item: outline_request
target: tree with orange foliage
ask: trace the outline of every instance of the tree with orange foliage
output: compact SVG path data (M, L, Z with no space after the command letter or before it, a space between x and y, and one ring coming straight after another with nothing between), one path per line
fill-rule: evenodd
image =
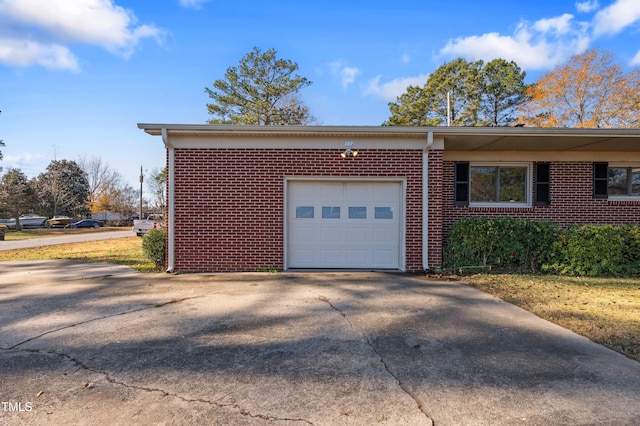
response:
M612 64L612 54L607 51L590 50L582 54L571 57L566 63L557 67L529 88L528 93L530 100L520 107L521 116L518 121L524 124L537 127L605 128L628 128L640 126L640 71L636 69L625 74L620 65Z

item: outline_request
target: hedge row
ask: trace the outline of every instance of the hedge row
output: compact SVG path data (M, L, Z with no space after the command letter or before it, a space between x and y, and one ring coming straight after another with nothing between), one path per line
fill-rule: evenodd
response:
M596 276L627 276L640 274L640 225L590 225L572 226L564 230L557 223L505 217L463 219L454 224L450 231L444 253L445 268L461 273L482 270L490 270L498 272L547 272L571 275Z

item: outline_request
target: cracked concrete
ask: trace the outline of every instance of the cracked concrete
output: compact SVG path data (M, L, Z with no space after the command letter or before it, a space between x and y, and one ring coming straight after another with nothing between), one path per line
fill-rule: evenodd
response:
M387 364L381 354L380 354L371 340L364 330L360 329L364 340L376 354L379 357L380 361L389 375L394 379L399 387L409 396L414 400L418 409L422 411L425 416L427 421L433 423L426 412L423 410L421 402L413 395L409 389L405 387L398 377L396 377ZM349 323L350 327L357 327L350 320L346 313L343 312L333 304L329 299L322 295L318 294L318 299L328 304L337 312Z
M37 263L0 263L0 399L31 410L0 410L0 423L9 425L70 424L370 425L515 424L633 424L639 416L640 364L480 292L460 284L430 282L418 277L378 273L220 274L208 275L141 275L126 268L63 262Z

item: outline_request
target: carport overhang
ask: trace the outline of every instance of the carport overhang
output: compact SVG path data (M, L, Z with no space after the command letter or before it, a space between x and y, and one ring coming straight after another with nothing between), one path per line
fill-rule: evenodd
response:
M564 128L490 127L441 127L359 126L268 126L246 125L152 124L139 123L137 127L154 136L161 136L168 153L168 173L169 177L168 200L168 272L173 272L175 267L175 238L174 225L175 199L174 162L176 148L258 148L269 145L276 139L278 144L298 149L311 148L335 148L336 137L348 140L362 140L361 148L421 149L423 153L423 182L428 182L428 151L433 150L442 150L446 153L519 152L539 153L544 152L554 152L575 155L587 153L593 155L599 152L618 153L622 156L626 153L640 153L640 129L586 129ZM423 183L423 268L428 271L428 186Z

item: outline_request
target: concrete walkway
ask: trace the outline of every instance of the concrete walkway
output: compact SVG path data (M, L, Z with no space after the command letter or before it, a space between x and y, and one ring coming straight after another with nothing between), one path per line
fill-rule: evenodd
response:
M47 246L61 244L84 242L127 237L136 235L130 229L124 231L100 232L95 232L84 234L76 234L61 236L28 239L13 241L0 241L0 251Z
M448 282L431 282L419 277L377 273L316 273L177 275L135 273L125 267L62 261L0 263L0 401L0 423L12 425L56 424L365 425L633 425L640 419L640 364L466 285Z

